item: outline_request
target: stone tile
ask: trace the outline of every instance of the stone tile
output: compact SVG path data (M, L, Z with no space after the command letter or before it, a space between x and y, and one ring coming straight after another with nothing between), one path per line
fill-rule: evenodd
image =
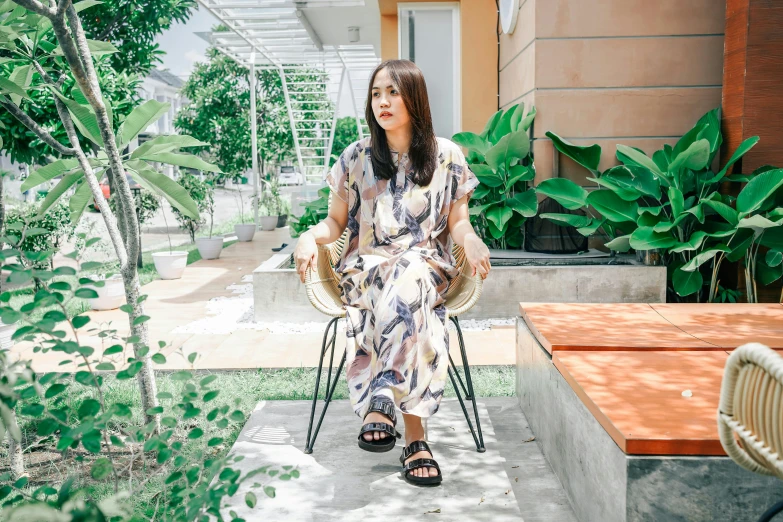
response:
M520 451L519 434L529 434L524 417L512 398L479 399L479 409L487 452L478 454L458 404L454 399L444 399L438 413L429 420L429 442L444 474L443 486L435 488L418 488L405 483L400 474L399 456L401 445L389 453L373 454L362 452L353 440L361 422L352 412L347 401L335 401L330 407L312 454L304 455L303 449L310 409L310 401L273 401L259 403L231 451L246 458L237 465L244 471L265 465L295 465L300 472L300 479L271 483L277 490L275 499L264 498L256 510L250 510L243 502L245 489L241 489L230 502L230 508L249 520L259 519L262 508L265 519L293 521L355 521L376 519L381 512L397 520L418 520L428 512L440 510L439 515L443 520L482 521L554 520L570 522L575 519L542 455L535 453L536 445L527 445ZM517 470L537 472L535 478L526 476ZM524 504L515 495L523 494ZM510 471L520 480L515 482Z

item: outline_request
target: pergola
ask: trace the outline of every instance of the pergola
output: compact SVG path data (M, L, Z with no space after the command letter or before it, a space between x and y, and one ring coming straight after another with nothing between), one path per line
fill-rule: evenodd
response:
M209 42L220 52L250 69L252 163L254 194L258 193L259 175L258 170L255 71L259 69L277 70L281 77L287 110L295 146L297 161L305 183L321 183L328 169L340 100L346 87L350 90L354 115L360 138L367 132L363 117L367 77L379 62L374 46L365 44L326 45L314 28L309 17L322 17L334 8L367 8L365 0L199 0L197 1L230 30L209 33ZM330 98L336 86L337 102L333 103Z

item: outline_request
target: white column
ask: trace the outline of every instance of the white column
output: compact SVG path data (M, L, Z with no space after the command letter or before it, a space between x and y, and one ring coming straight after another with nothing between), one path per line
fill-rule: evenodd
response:
M256 93L255 52L251 52L250 61L249 85L250 91L250 117L251 139L252 168L253 188L254 199L255 203L254 208L254 222L257 230L259 224L258 207L258 193L259 183L258 162L257 139Z

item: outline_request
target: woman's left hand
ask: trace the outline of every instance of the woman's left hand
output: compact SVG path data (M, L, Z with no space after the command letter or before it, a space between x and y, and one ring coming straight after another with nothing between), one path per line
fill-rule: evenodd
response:
M480 274L485 280L491 268L489 251L487 247L484 243L474 232L466 236L464 245L464 249L467 259L473 270L472 275Z

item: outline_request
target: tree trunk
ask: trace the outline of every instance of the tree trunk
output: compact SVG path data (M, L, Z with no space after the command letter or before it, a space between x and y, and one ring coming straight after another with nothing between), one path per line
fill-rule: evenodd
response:
M18 442L13 439L9 430L7 433L9 458L10 462L10 470L14 480L26 475L24 465L21 440ZM16 415L12 408L11 412L14 419Z

